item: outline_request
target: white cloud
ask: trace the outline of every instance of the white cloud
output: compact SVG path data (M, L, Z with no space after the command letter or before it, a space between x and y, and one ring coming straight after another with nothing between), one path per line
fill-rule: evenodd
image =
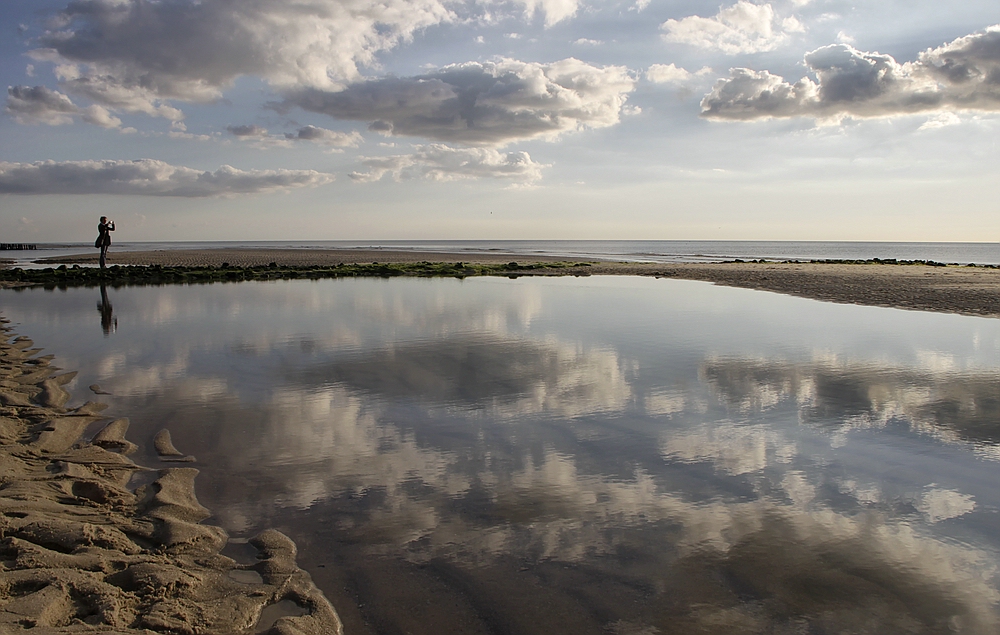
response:
M165 118L176 123L183 119L184 115L180 110L165 103L150 89L142 86L125 86L117 82L116 78L110 75L82 75L80 67L70 64L60 64L54 69L62 87L76 95L85 97L93 101L116 110L132 113L138 113Z
M656 83L663 83L681 85L700 77L704 77L712 72L711 68L706 66L693 73L672 63L667 65L661 64L654 64L649 67L646 72L646 79L651 82Z
M667 42L687 44L707 49L715 49L727 54L753 53L773 50L786 41L789 33L803 32L804 28L793 16L780 21L770 4L757 5L745 0L741 0L730 7L721 9L714 17L689 16L680 20L670 19L662 24L663 37Z
M190 168L171 165L162 161L143 159L128 161L84 161L20 163L0 162L0 194L100 194L205 197L280 191L301 187L311 187L331 182L334 176L310 170L255 170L243 171L224 165L214 172L201 171Z
M702 116L715 119L748 120L767 118L808 116L823 119L838 119L845 116L862 117L883 117L904 114L961 110L1000 111L1000 25L921 53L915 61L901 64L889 55L859 51L846 44L829 45L805 55L805 64L819 81L805 77L792 84L768 72L740 68L732 69L730 78L719 81L702 102Z
M34 124L61 125L73 123L76 117L80 117L83 121L106 128L117 128L121 126L121 120L114 116L105 108L95 105L82 109L72 102L68 96L42 86L14 86L8 88L8 97L5 107L5 112L21 124Z
M577 45L590 46L598 46L603 44L604 41L585 38L580 38L572 42Z
M806 30L805 26L796 18L793 16L782 19L782 30L786 33L804 33Z
M308 90L289 95L285 105L292 105L341 119L368 121L370 130L389 135L418 136L438 141L483 146L502 145L521 139L542 138L549 139L585 128L602 128L617 124L628 93L634 89L635 81L623 66L595 67L571 57L551 64L539 64L507 59L483 63L473 62L448 66L423 76L404 78L391 77L354 84L339 92Z
M8 87L8 98L5 108L5 112L14 118L20 124L36 124L59 125L72 123L74 116L79 114L79 109L66 95L41 86L30 87L26 86Z
M577 0L515 0L517 4L523 4L525 8L525 13L528 18L537 12L544 13L544 23L547 28L559 22L575 15L578 9L578 4Z
M842 30L837 33L836 39L838 43L847 44L853 45L855 42L855 38L846 33L846 32Z
M305 86L331 90L360 77L359 66L374 64L376 54L392 48L422 28L454 18L445 0L296 0L244 0L236 4L228 0L201 0L197 2L148 2L140 0L93 0L69 3L55 22L56 26L37 39L44 48L36 51L33 57L59 63L67 91L85 96L106 107L179 119L177 110L160 102L165 99L199 102L215 101L240 76L257 76L278 87ZM547 0L540 5L550 17L566 13L559 7L567 0Z
M212 135L194 134L179 130L174 130L167 133L167 137L174 139L179 139L199 141L212 141L218 139L217 133ZM125 129L121 132L135 132L135 128L130 128L129 129Z
M781 78L766 71L756 71L744 68L733 68L730 73L730 78L718 81L710 94L701 101L702 116L717 119L747 120L772 117L789 117L805 114L804 104L818 102L818 86L807 77L791 86Z
M930 116L918 129L918 131L930 130L953 126L961 124L961 120L954 112L943 112Z
M397 180L414 178L441 181L489 178L506 179L521 182L532 182L540 179L542 169L550 166L534 162L526 152L502 152L488 148L453 148L439 144L418 146L413 154L378 157L363 157L362 162L368 168L368 172L355 172L350 175L356 182L375 182L388 174Z
M91 105L81 111L81 118L86 122L106 128L119 128L122 123L120 119L113 115L105 108L99 105Z

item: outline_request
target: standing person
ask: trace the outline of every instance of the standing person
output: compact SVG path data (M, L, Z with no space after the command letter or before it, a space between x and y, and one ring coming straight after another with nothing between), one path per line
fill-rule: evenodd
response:
M115 231L115 225L114 221L108 221L107 216L101 216L98 228L99 234L94 246L100 248L100 266L102 269L106 267L106 254L111 242L110 232Z

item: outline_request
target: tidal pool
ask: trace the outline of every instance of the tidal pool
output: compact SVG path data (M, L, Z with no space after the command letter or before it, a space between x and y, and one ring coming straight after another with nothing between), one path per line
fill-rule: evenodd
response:
M199 498L235 540L275 527L299 543L299 559L340 612L348 634L485 634L994 633L1000 631L1000 320L832 304L697 282L622 277L584 278L365 279L45 291L0 291L1 312L65 368L81 371L71 388L77 403L93 397L87 386L100 384L111 416L128 416L138 463L158 465L151 438L165 426L180 450L197 456Z

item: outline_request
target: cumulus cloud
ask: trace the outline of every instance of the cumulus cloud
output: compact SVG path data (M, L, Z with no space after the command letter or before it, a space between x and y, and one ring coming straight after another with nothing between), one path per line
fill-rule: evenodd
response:
M96 104L82 109L72 102L68 96L42 86L15 86L8 88L8 97L5 107L5 112L21 124L36 124L59 125L73 123L77 116L86 122L106 128L116 128L121 126L121 120L114 116L106 109Z
M95 104L81 110L81 117L85 122L105 128L119 128L122 123L120 119L112 114L104 107Z
M773 50L786 41L791 33L803 32L804 27L793 17L782 19L777 16L770 4L757 5L745 0L741 0L732 6L720 9L719 13L712 17L689 16L680 20L671 19L661 24L664 41L685 44L707 49L715 49L727 54L755 53Z
M156 117L163 117L175 123L180 122L184 117L183 113L178 109L165 103L151 89L141 86L127 86L119 83L113 75L105 74L96 74L84 75L77 65L60 64L55 71L57 77L64 88L75 95L81 96L113 109L130 113L140 113Z
M915 61L900 64L891 56L878 53L861 52L847 44L835 44L815 50L805 56L805 64L818 81L805 77L792 84L769 72L740 68L732 69L730 77L719 81L702 102L702 116L714 119L742 120L806 116L824 119L837 119L847 116L862 118L954 110L1000 111L1000 24L977 34L965 36L939 47L922 52Z
M496 146L522 139L540 138L553 139L561 134L588 128L603 128L618 123L628 93L634 89L635 81L623 66L595 67L572 57L549 65L505 59L489 62L472 62L447 66L426 75L407 78L390 77L353 84L341 91L304 90L289 95L285 103L341 119L368 121L370 130L389 135L417 136L439 141L476 146Z
M321 185L333 181L332 175L309 170L255 170L243 171L224 165L214 172L202 171L149 159L125 161L83 161L19 163L0 162L0 194L101 194L206 197L270 192Z
M58 63L68 92L84 95L105 107L177 118L179 113L160 101L166 99L201 102L216 100L240 76L257 76L278 87L305 86L331 90L360 77L358 66L373 64L377 53L391 48L422 28L454 18L445 0L296 0L244 0L235 4L229 0L179 0L168 2L147 2L143 0L83 0L69 3L52 27L38 39L43 48L33 56ZM555 9L568 0L546 0L540 4L550 17L565 14Z
M689 82L697 78L703 77L711 73L712 69L706 66L693 73L683 68L677 67L672 63L667 65L661 64L654 64L649 67L646 72L646 79L651 82L681 85Z
M357 182L371 182L379 180L388 174L397 180L410 179L423 179L441 181L488 178L506 179L519 182L533 182L541 178L542 169L550 166L534 162L526 152L510 152L504 153L488 148L452 148L438 143L425 146L418 146L413 154L362 158L362 163L368 168L368 172L356 172L349 175Z
M41 86L30 87L26 86L8 87L8 97L5 112L13 117L18 123L27 124L36 124L59 125L72 123L74 115L79 114L79 110L66 95Z

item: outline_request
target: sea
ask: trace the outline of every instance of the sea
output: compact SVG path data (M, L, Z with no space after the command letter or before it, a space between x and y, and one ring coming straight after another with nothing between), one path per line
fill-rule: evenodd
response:
M687 240L627 240L619 241L515 240L493 241L477 240L399 241L229 241L115 242L113 251L133 251L187 249L261 248L319 249L377 249L478 254L509 253L520 257L543 256L636 262L708 262L738 259L793 260L865 260L869 259L926 260L950 264L1000 264L1000 242L859 242L837 241L709 241ZM35 262L38 258L95 252L91 243L51 243L38 245L35 251L0 251L0 259L11 260L10 265L25 268L45 267Z

